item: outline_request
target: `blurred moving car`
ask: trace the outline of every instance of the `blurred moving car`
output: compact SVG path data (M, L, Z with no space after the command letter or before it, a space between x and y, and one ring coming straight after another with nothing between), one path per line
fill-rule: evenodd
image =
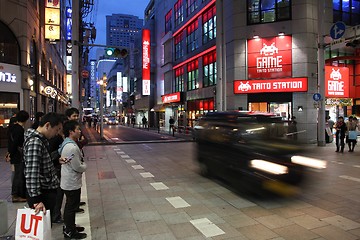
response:
M304 180L307 168L311 168L322 169L326 168L326 163L321 160L305 157L301 155L305 151L305 147L297 141L291 135L287 136L287 122L272 114L255 112L232 111L230 112L217 112L209 113L200 119L196 126L195 135L197 143L197 160L200 166L201 174L207 176L217 176L222 178L237 186L251 190L265 189L283 195L291 195L296 194L298 185Z
M116 117L111 117L113 116L106 118L106 123L109 125L117 125L119 122Z

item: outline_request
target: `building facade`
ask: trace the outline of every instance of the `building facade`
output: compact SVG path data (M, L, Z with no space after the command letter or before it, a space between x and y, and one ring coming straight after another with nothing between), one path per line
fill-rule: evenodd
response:
M198 117L210 111L237 110L264 111L273 113L287 120L295 115L298 125L298 129L302 132L300 138L308 142L316 141L320 101L316 97L321 85L325 90L325 96L319 96L326 101L326 114L335 118L339 115L348 116L352 114L360 115L359 102L360 91L359 86L359 46L356 41L359 35L360 11L357 1L326 0L320 1L306 1L274 0L270 1L250 0L244 2L233 0L172 0L164 1L152 0L145 11L145 28L149 25L152 36L151 53L153 57L151 80L154 90L152 96L154 100L149 109L156 113L155 118L156 123L162 122L166 125L170 116L174 117L178 126L193 126ZM341 44L336 45L330 35L333 23L343 21L347 27ZM319 54L322 50L327 70L323 79L318 78ZM342 76L347 82L339 82L339 77L330 79L338 74L339 68L348 68ZM322 46L318 45L319 36L324 36Z
M0 126L6 126L11 116L19 110L27 110L32 118L37 111L48 112L62 112L70 101L67 95L66 72L64 61L66 53L65 30L65 16L66 12L65 1L59 1L55 5L50 1L44 1L34 0L28 1L23 0L19 1L0 1L0 8L0 106ZM55 30L60 25L62 30L56 34L58 39L54 41L49 39L45 39L49 31L49 27L45 21L46 8L50 8L58 13L59 18L54 18L58 24L50 27Z

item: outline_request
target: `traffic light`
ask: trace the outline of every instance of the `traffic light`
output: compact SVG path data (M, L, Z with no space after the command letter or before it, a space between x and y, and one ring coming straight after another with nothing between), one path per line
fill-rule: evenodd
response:
M105 51L106 56L113 57L121 58L125 58L128 54L128 53L127 49L111 48L106 48Z
M360 39L356 39L351 41L347 43L346 42L346 46L356 48L360 48Z

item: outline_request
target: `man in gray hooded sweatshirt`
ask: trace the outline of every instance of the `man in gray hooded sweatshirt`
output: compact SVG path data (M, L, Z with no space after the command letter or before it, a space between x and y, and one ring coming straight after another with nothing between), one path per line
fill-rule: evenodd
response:
M63 127L63 131L65 138L64 142L60 145L59 152L61 157L67 160L66 164L61 165L61 174L60 187L64 192L66 196L66 202L64 210L64 222L65 226L64 233L64 237L69 239L82 239L87 237L86 233L82 233L77 230L75 222L75 215L79 205L80 201L81 190L82 184L82 174L86 169L86 164L83 160L83 155L81 151L76 142L81 136L81 132L79 123L75 120L71 120L64 123Z

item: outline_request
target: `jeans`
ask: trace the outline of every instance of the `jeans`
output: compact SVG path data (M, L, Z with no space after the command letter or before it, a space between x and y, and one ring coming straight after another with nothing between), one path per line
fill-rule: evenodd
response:
M22 162L20 163L14 164L14 167L15 169L12 184L12 195L19 197L26 198L26 187L25 182L24 167L24 163Z
M66 228L66 232L74 232L76 229L75 218L76 210L78 209L80 201L81 189L76 189L78 190L63 190L66 196L66 201L64 211L64 223Z

